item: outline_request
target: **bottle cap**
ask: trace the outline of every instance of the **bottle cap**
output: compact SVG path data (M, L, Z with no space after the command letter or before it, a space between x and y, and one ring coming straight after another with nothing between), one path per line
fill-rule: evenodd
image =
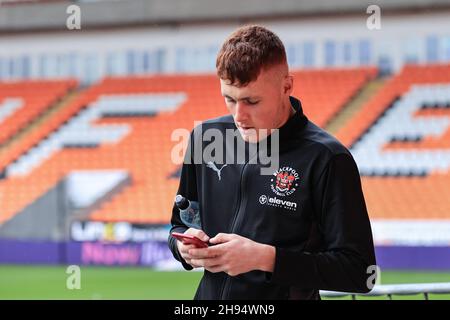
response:
M180 195L177 195L175 198L175 203L177 207L181 210L184 210L188 208L189 206L189 200L186 198Z

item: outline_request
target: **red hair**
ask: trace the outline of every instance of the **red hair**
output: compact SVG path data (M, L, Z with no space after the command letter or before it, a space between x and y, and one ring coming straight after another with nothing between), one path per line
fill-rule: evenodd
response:
M248 25L240 28L233 32L224 42L218 54L216 62L217 75L224 80L229 80L232 85L244 86L256 79L263 68L267 68L279 64L283 63L287 64L285 48L282 42L276 34L266 28L256 25Z

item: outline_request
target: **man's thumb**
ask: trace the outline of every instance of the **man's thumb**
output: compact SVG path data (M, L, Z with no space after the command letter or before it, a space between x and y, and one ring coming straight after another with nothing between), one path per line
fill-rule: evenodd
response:
M221 233L220 233L215 236L216 237L211 238L209 242L215 244L221 243L229 241L229 234Z

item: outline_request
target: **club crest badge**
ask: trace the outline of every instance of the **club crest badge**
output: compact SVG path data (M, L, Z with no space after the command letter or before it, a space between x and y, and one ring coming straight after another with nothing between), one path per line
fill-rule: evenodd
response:
M296 170L290 167L282 167L276 171L271 179L271 188L274 193L279 196L288 196L295 192L296 188L299 182L299 175Z

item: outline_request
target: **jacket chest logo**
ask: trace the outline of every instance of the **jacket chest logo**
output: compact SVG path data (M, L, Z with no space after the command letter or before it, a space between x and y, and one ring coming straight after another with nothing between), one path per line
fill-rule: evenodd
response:
M299 182L299 175L294 168L287 167L282 167L275 171L271 180L271 188L274 193L279 196L288 196L295 192Z
M207 163L207 167L211 169L216 172L218 176L218 179L220 182L221 178L221 172L223 168L227 166L227 164L224 164L219 170L216 165L216 164L210 161Z

